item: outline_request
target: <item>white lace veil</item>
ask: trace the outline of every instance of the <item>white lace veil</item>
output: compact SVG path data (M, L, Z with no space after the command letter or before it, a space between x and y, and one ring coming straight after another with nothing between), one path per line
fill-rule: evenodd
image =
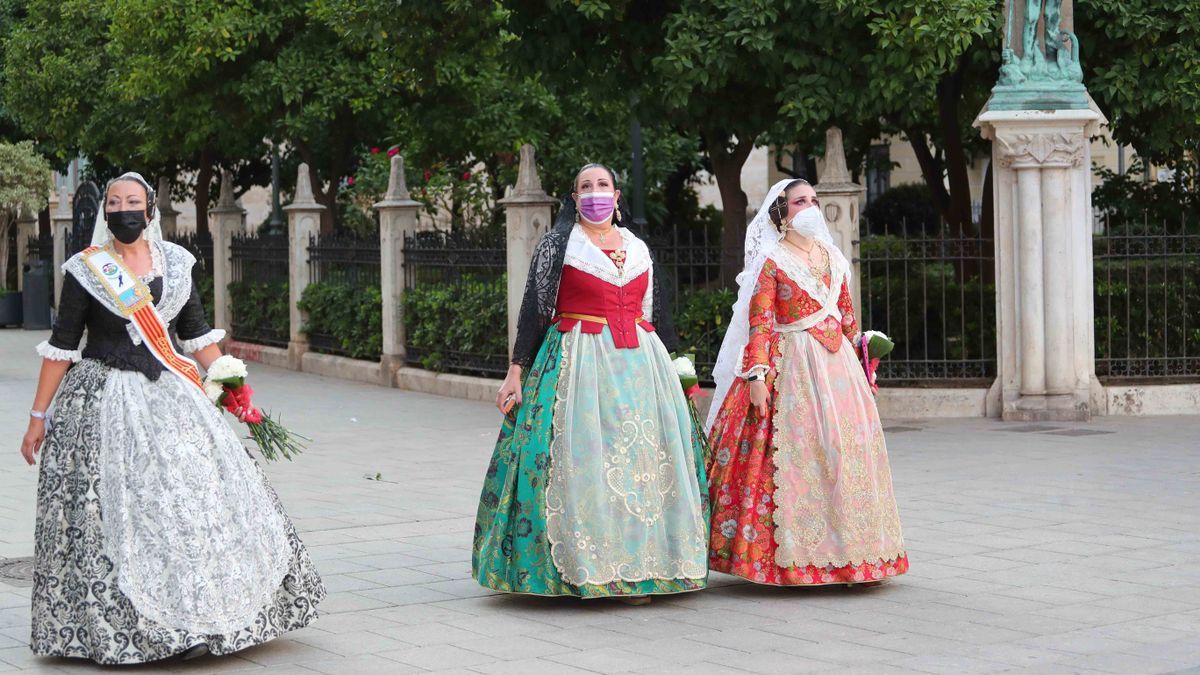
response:
M710 431L717 414L734 379L740 375L742 357L749 338L749 307L759 275L766 259L776 248L783 237L770 218L770 207L787 186L798 179L789 178L776 182L768 192L757 213L748 226L745 241L745 264L742 272L737 276L738 292L732 315L715 364L713 373L716 388L705 426L706 431ZM828 246L832 250L836 250L831 234L823 218L817 232L804 232Z
M156 204L156 192L150 185L139 173L130 171L125 173L109 182L102 193L90 245L94 247L101 247L113 238L107 226L105 215L105 204L109 189L115 183L123 180L137 182L145 188L147 196L147 203L151 210L151 219L142 237L149 241L157 241L162 239L160 212Z

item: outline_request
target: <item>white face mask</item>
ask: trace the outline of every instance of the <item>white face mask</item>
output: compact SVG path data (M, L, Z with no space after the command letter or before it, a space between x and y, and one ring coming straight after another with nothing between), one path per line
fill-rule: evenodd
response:
M813 205L797 213L790 222L789 229L809 238L821 238L828 229L820 207Z

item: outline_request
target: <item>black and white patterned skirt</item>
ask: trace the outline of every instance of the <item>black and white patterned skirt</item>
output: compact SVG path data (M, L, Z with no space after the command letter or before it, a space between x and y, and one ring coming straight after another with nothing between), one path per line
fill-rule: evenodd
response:
M59 392L41 455L38 487L31 648L38 655L86 658L104 664L129 664L160 660L205 643L212 654L226 654L265 642L313 621L326 589L265 475L214 406L192 385L168 372L153 382L138 373L116 370L86 359L69 371Z

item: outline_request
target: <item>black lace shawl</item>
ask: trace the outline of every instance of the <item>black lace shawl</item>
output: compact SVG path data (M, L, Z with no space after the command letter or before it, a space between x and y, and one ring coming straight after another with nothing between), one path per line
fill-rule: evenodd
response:
M527 283L520 309L512 358L512 362L527 369L531 366L553 321L567 244L575 223L575 203L569 196L562 201L554 226L543 237L535 248L530 265ZM664 291L662 274L655 272L653 276L653 311L649 319L667 350L672 353L678 349L678 341ZM632 222L631 217L622 205L622 222Z

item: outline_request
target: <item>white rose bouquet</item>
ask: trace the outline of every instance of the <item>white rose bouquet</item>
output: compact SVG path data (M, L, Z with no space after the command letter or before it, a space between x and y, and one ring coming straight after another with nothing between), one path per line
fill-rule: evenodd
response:
M865 374L873 392L877 392L878 388L876 372L881 359L889 354L895 347L894 342L885 334L879 331L871 330L864 332L861 336L859 344Z
M695 367L693 354L685 354L673 360L677 375L679 376L682 388L689 398L693 398L699 393L700 389L698 382L698 378Z
M281 455L289 461L305 447L300 441L312 441L306 437L288 430L277 420L270 417L254 406L251 399L254 390L245 382L248 373L244 362L230 355L223 355L210 364L203 385L206 396L218 407L237 415L247 426L263 457L269 461L275 460Z

